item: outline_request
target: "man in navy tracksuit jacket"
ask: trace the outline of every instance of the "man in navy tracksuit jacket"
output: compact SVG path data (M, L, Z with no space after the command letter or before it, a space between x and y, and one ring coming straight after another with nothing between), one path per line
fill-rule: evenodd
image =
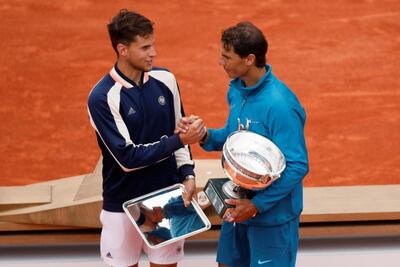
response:
M253 199L231 199L226 201L235 207L229 216L223 221L218 247L217 260L221 266L240 267L256 266L275 267L295 267L298 239L299 218L303 207L302 188L302 181L308 171L308 161L306 145L304 137L304 128L306 115L304 110L294 93L281 81L273 75L271 66L266 64L267 42L262 32L250 22L242 22L225 30L222 35L221 64L231 80L228 92L229 116L225 126L219 129L210 129L202 142L202 147L208 151L221 150L228 136L239 128L238 121L248 130L267 137L279 147L286 159L286 167L281 176L266 189L255 191ZM183 124L189 125L191 118L183 118ZM183 128L180 123L178 128Z
M113 47L117 54L117 62L108 74L103 77L93 88L88 98L88 110L91 124L96 131L97 140L103 156L103 208L100 218L103 225L101 240L101 254L104 261L111 266L136 266L143 249L147 254L152 266L176 266L176 262L183 256L182 241L157 250L152 250L146 246L123 211L122 204L128 200L177 183L184 183L186 191L184 197L185 203L189 204L195 188L193 164L188 145L198 141L206 134L201 119L196 120L196 124L185 134L174 134L175 126L183 115L178 87L174 75L165 69L152 67L153 59L156 55L152 22L139 14L122 9L107 27Z

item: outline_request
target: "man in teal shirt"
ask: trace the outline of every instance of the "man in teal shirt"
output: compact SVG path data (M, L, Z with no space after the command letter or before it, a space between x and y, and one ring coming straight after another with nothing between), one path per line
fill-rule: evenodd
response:
M220 64L231 79L227 96L229 107L229 115L225 127L218 129L208 129L200 145L207 151L220 151L229 134L237 130L240 123L250 131L263 135L278 146L286 158L286 168L279 179L263 190L255 191L255 196L251 199L228 199L227 203L235 206L229 217L223 222L220 234L217 257L219 266L229 266L233 267L246 266L290 267L295 266L298 242L299 219L303 206L303 191L302 180L308 172L308 160L304 134L304 128L306 116L304 109L295 95L283 82L276 78L270 65L266 64L266 56L268 45L264 35L261 30L249 22L242 22L223 31L221 39L222 43ZM195 121L196 116L183 118L177 128L183 132L187 126Z

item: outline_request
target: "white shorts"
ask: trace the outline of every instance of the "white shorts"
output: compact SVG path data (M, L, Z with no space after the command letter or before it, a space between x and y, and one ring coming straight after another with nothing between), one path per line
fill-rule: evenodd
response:
M183 250L184 240L181 240L157 249L152 249L148 247L128 217L124 212L109 212L102 209L100 216L100 220L103 226L102 228L100 244L101 257L105 263L114 267L124 267L134 265L139 262L142 251L146 253L150 262L157 264L170 264L175 263L182 259L184 254Z

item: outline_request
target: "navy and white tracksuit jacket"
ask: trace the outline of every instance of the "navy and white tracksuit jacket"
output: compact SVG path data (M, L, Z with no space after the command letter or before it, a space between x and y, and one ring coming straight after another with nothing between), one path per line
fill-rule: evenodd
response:
M91 124L96 131L97 140L103 156L103 209L108 211L117 212L123 212L122 204L128 200L171 185L183 181L184 177L190 174L194 175L194 166L188 145L183 146L178 135L173 133L177 123L183 115L178 87L174 75L164 69L155 68L149 72L142 73L142 85L138 86L119 71L116 64L110 72L101 79L92 90L88 99L88 110Z

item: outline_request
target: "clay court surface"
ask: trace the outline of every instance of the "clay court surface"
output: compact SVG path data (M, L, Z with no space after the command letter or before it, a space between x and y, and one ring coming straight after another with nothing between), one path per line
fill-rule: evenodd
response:
M250 20L264 30L270 45L268 60L275 74L297 94L307 112L306 136L310 160L310 172L305 181L305 186L336 186L347 185L400 184L400 1L342 1L262 1L258 0L236 1L217 0L209 1L98 1L70 0L66 1L0 0L0 91L0 185L21 185L88 173L92 171L100 155L93 130L88 121L86 102L91 87L113 66L115 56L107 36L105 25L122 8L135 9L155 21L158 55L155 65L166 67L175 73L179 83L186 113L202 116L209 127L222 127L227 116L226 93L228 79L218 64L220 31L224 28L242 20ZM191 148L195 159L219 158L219 153L206 154L196 145Z

